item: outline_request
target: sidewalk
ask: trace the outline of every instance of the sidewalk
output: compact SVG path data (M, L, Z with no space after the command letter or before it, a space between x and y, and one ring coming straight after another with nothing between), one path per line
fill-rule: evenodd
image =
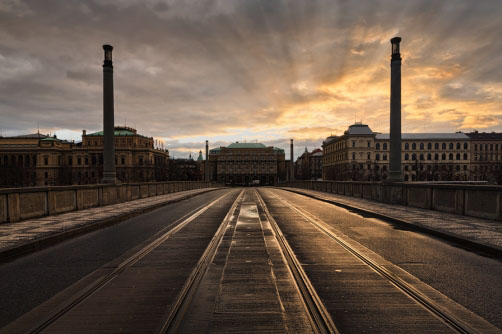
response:
M502 256L502 222L491 220L447 213L413 207L382 203L361 198L303 189L297 188L281 188L281 189L293 192L340 206L350 210L353 210L402 225L464 244L498 256Z
M96 207L57 215L11 223L0 224L0 261L5 261L35 250L43 248L70 237L97 229L101 227L122 221L165 205L176 202L210 191L216 190L218 188L204 188L161 195L100 207Z

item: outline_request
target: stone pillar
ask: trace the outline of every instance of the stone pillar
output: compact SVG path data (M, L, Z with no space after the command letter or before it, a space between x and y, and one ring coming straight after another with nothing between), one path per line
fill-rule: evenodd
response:
M401 64L400 47L401 37L395 37L391 39L392 48L391 69L391 86L390 109L390 159L389 174L387 180L390 181L398 182L403 180L401 165Z
M205 175L205 181L208 182L210 181L209 176L209 169L208 152L208 140L206 140L205 153L205 160L204 164L205 168L204 167Z
M103 176L102 183L116 183L115 159L114 140L114 100L113 77L112 52L113 48L111 45L103 45L105 56L103 67L103 134L104 140L103 163Z
M294 181L295 177L294 172L294 150L293 139L291 139L290 142L290 176L289 180L292 181Z

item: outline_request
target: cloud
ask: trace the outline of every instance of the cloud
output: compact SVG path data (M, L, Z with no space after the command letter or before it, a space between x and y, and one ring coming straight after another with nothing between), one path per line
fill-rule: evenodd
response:
M224 138L228 142L245 138L263 141L285 139L280 144L287 148L287 139L292 136L318 148L326 135L342 133L354 120L362 120L378 131L388 131L390 37L402 35L403 131L423 131L423 119L429 120L428 128L437 131L453 131L472 125L492 127L499 113L502 88L502 40L498 37L502 24L498 17L502 4L499 0L476 2L470 0L418 1L384 0L365 2L333 1L196 0L96 0L64 1L8 0L0 2L0 127L4 133L17 134L32 132L37 123L56 131L99 130L102 122L102 43L114 44L115 116L117 122L136 126L144 135L180 140L175 149L184 152L193 148L187 142L199 143L200 138Z

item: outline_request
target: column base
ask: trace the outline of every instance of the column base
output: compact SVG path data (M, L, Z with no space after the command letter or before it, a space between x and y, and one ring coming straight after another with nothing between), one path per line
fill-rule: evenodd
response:
M389 171L387 179L384 181L391 182L403 182L403 178L402 171Z
M119 184L120 182L116 177L116 172L104 172L103 174L103 178L101 181L101 183L106 184Z

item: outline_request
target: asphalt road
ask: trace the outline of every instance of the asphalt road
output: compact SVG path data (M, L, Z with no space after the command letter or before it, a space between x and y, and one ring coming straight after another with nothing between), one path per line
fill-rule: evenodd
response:
M302 208L386 259L390 262L400 267L450 298L498 327L502 329L502 259L493 257L464 248L460 245L418 232L412 231L378 219L365 217L334 205L319 201L297 194L282 190L267 188L275 194L279 195L295 205Z
M215 199L227 192L232 192L232 197L237 197L239 189L223 189L199 195L189 199L160 208L156 210L99 230L73 238L46 249L0 265L0 296L0 328L4 326L95 270L139 245L167 226L194 209Z

